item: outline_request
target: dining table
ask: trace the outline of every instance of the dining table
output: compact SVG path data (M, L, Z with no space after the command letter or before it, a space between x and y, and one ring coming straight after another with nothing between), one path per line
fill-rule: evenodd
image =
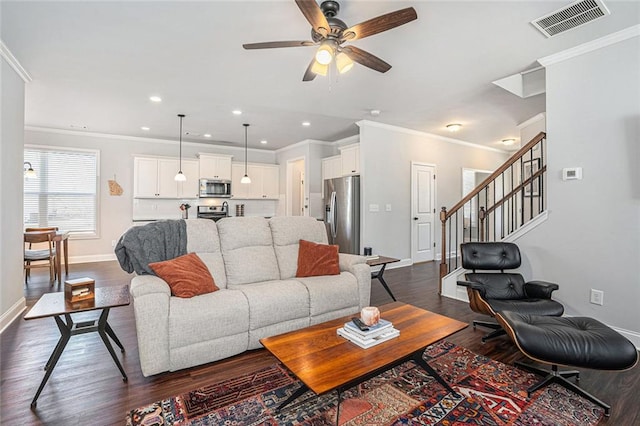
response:
M62 271L61 266L62 261L61 257L64 256L64 260L65 276L68 276L68 241L70 234L70 232L66 230L56 230L55 235L52 240L55 245L56 254L55 258L56 272L56 278L60 286L62 283ZM46 233L50 231L26 231L24 235L33 235Z

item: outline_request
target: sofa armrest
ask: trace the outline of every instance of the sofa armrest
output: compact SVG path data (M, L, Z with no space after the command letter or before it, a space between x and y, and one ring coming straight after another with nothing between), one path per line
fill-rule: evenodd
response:
M366 264L366 257L352 254L339 253L339 266L341 271L349 271L354 265L361 264Z
M370 304L371 284L371 274L370 267L366 262L366 257L351 254L339 253L339 264L341 272L348 272L354 275L357 281L358 285L359 301L360 309Z
M140 362L143 375L148 376L170 370L169 342L169 309L171 293L168 284L158 277L151 275L141 275L133 278L131 282L130 290L133 300Z
M551 293L559 288L558 284L544 281L532 281L525 283L524 288L527 296L532 298L551 299Z

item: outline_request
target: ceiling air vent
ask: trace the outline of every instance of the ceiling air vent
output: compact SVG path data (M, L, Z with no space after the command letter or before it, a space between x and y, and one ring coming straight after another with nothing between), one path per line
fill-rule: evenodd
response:
M601 0L579 0L531 22L531 23L547 37L551 37L569 30L583 25L587 23L610 14L610 12Z

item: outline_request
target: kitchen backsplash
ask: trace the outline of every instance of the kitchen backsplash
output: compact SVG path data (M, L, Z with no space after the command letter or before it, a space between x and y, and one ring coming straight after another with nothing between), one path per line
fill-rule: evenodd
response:
M244 210L245 216L257 216L270 217L275 216L278 212L278 200L244 200L222 199L211 199L191 199L187 200L171 199L133 199L133 214L132 216L134 221L148 221L164 219L178 219L182 218L182 212L179 207L182 203L188 203L191 207L189 210L189 218L197 218L197 205L220 205L226 200L229 205L229 216L235 216L236 208L236 204L245 204Z

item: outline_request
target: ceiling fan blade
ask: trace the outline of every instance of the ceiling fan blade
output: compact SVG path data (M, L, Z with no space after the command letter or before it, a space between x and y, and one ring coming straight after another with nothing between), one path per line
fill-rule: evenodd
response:
M315 0L295 0L300 10L316 32L320 33L322 36L326 37L330 30L329 24L321 9Z
M417 19L417 13L413 7L403 9L383 15L377 17L355 25L343 31L342 40L355 40L364 38L385 31L392 29Z
M341 50L350 58L354 61L360 64L370 68L376 71L383 73L387 72L392 66L381 59L365 51L354 46L347 46Z
M316 76L316 75L311 69L315 61L315 56L311 61L309 65L306 70L304 75L302 81L312 81Z
M243 44L243 48L248 50L255 49L280 48L291 47L313 46L317 43L310 41L275 41L273 42L265 42L255 43Z

